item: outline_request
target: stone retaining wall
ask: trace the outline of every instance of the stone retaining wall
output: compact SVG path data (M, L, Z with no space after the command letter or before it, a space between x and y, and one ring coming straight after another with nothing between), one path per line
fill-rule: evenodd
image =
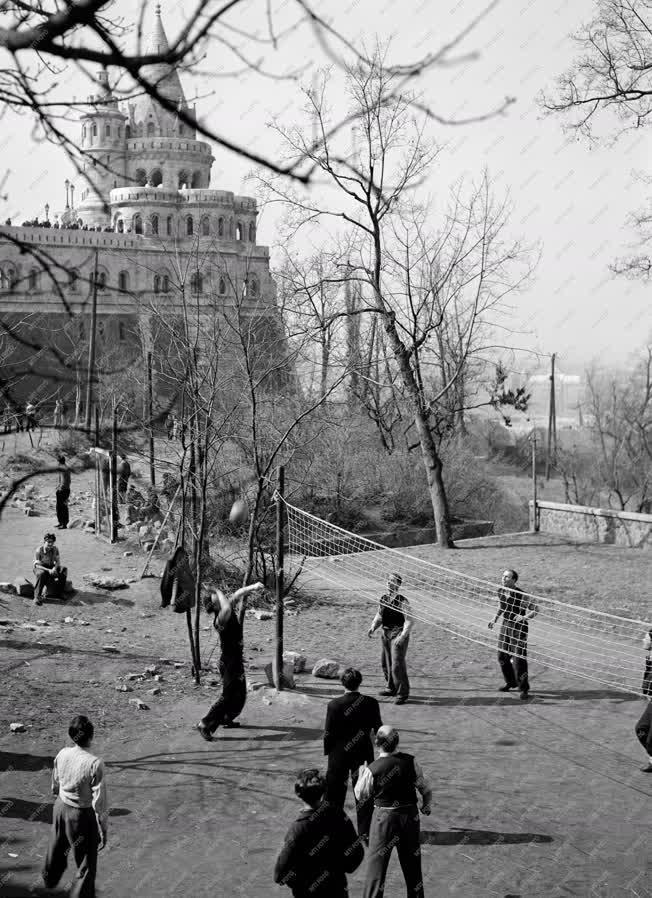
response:
M561 535L580 542L591 542L641 548L652 548L652 515L643 514L582 506L538 501L537 508L540 532ZM529 501L530 528L534 530L534 503Z

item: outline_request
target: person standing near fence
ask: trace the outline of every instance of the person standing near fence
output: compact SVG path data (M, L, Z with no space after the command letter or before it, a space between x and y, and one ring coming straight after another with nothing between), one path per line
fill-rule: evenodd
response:
M69 898L94 898L98 851L107 845L108 803L103 761L90 752L94 733L93 724L85 715L77 715L71 722L68 732L74 745L62 749L55 758L52 775L52 792L56 795L51 833L42 875L46 888L55 889L65 872L69 853L73 857L78 870Z
M57 529L67 529L69 521L69 508L68 504L70 495L71 477L71 472L66 463L65 456L60 456L57 460L60 467L59 474L59 480L56 492L56 513L58 522Z
M517 688L520 689L520 698L526 701L529 697L529 682L527 656L528 623L539 611L533 600L528 598L517 585L518 574L514 569L505 570L502 576L502 586L498 589L499 609L488 626L491 630L502 614L503 619L498 641L498 661L506 684L498 690L504 692Z
M126 499L128 487L128 482L131 475L131 467L126 455L122 452L120 455L120 462L117 468L117 487L119 500L123 503L126 502Z

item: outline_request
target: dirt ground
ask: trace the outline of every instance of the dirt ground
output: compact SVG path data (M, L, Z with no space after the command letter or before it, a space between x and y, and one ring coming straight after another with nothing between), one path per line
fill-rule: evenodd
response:
M323 765L321 740L326 701L340 691L337 683L299 674L297 690L278 695L268 687L250 691L240 730L222 731L211 745L202 741L192 727L219 691L210 672L198 688L191 683L183 616L158 609L158 578L145 578L116 593L102 593L84 588L82 574L93 571L128 578L138 577L143 559L76 529L58 533L57 540L78 592L66 605L49 602L38 608L25 599L0 594L0 661L4 681L0 710L0 896L42 895L39 880L51 813L50 770L52 757L66 741L68 718L86 712L96 724L95 749L106 761L112 808L108 848L99 856L99 898L197 896L262 898L290 893L272 882L273 865L286 828L299 810L291 786L297 768ZM434 815L421 819L426 896L525 898L652 896L649 833L652 781L638 770L645 759L632 730L645 701L546 671L532 670L533 702L497 694L500 678L494 652L420 626L410 643L411 703L399 708L382 700L383 719L400 727L403 749L414 752L434 784ZM544 536L477 541L443 557L449 567L491 579L507 565L518 565L532 591L609 610L628 608L631 616L647 618L652 554L612 547L570 546ZM321 602L286 619L286 648L305 651L309 666L326 655L359 666L365 677L363 688L374 694L381 686L378 642L365 636L374 608L355 594L334 590ZM10 507L0 519L0 581L30 574L33 549L53 521L54 478L40 489L42 515L33 519ZM245 634L250 683L263 682L262 668L272 655L273 622L247 617ZM405 894L396 858L392 860L386 898ZM364 866L350 880L351 898L361 895ZM215 643L211 629L203 631L205 659ZM11 722L24 723L25 733L10 734ZM434 560L438 552L422 546L417 551ZM135 698L145 700L150 710L137 710ZM157 575L163 566L159 557L151 567ZM145 670L156 665L161 681Z

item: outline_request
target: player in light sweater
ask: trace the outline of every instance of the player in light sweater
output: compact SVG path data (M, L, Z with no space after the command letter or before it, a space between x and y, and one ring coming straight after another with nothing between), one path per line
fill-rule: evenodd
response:
M98 851L107 844L108 801L105 782L103 761L90 752L94 731L92 722L85 715L78 715L72 721L68 731L74 745L62 749L55 758L52 776L52 791L57 797L54 805L52 828L42 876L47 888L55 888L65 872L69 852L73 856L77 869L77 875L70 893L70 898L95 898L95 882Z

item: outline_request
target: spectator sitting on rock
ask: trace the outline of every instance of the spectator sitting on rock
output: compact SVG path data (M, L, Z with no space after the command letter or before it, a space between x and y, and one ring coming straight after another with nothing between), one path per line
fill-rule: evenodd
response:
M45 590L47 595L58 598L62 597L65 589L67 577L67 569L61 566L59 550L55 545L56 537L53 533L45 533L43 543L36 549L33 568L36 579L34 599L36 605L42 605L42 595Z

